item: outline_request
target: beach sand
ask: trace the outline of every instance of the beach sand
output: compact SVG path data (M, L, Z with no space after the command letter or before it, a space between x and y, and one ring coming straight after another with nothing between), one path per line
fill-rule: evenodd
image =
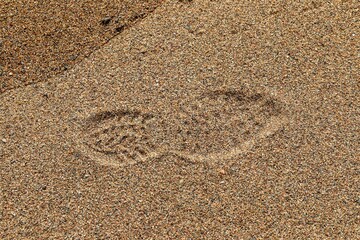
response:
M360 102L358 16L359 4L354 1L310 1L299 4L281 2L269 4L233 0L223 1L194 0L190 1L166 1L144 18L124 30L86 58L54 77L4 92L0 96L0 186L1 190L0 239L288 239L356 239L360 236L359 139Z
M71 68L99 48L113 37L143 18L161 4L163 0L89 0L82 1L68 0L29 1L25 0L14 1L10 0L3 0L0 4L0 93L6 90L45 80Z

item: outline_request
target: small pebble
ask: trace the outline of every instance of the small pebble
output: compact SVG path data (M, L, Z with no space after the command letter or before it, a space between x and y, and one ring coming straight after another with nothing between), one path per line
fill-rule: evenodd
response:
M7 141L4 137L2 140L3 143L6 143Z
M115 31L119 33L123 31L125 27L126 26L122 25L120 26L115 28Z
M110 17L106 17L102 19L101 22L102 25L107 25L111 22L112 18Z
M76 60L79 54L74 54L70 56L69 59L71 61L72 61Z
M143 46L143 47L140 48L140 53L146 53L147 52L147 48Z
M219 174L224 175L226 174L226 171L223 169L218 169Z
M201 28L202 29L198 29L197 32L197 34L203 34L207 31L206 30Z

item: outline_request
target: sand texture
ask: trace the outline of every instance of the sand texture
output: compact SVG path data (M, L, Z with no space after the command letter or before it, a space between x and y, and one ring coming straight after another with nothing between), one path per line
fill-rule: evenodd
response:
M305 1L301 3L280 2L263 3L236 0L216 1L203 0L164 2L151 13L123 31L89 56L55 77L3 92L0 96L0 239L312 239L360 239L359 149L360 143L359 5L357 1Z
M0 93L6 90L45 80L71 68L105 43L110 39L146 16L161 4L164 0L83 0L79 1L73 0L42 0L38 1L18 0L2 0L0 4Z

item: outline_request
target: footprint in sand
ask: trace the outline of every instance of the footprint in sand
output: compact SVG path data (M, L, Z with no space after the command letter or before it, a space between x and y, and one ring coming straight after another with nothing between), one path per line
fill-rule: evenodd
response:
M237 89L224 89L208 92L196 97L194 101L181 103L180 111L174 113L174 118L166 120L162 129L166 129L163 139L168 143L168 151L172 152L194 161L206 161L211 162L224 161L248 150L260 139L274 134L283 125L286 120L285 109L285 104L279 100L266 93L252 92L245 88Z
M101 163L105 165L122 166L130 165L142 161L151 156L156 152L149 141L149 137L146 133L147 124L155 118L149 114L143 114L139 111L117 110L115 111L106 111L98 113L86 119L85 120L80 135L79 147L85 154Z
M79 139L79 148L88 156L101 164L121 167L145 161L150 158L171 152L193 161L225 161L250 149L258 139L271 135L280 129L286 119L283 103L269 94L254 92L242 88L240 89L223 89L204 93L187 102L179 103L179 110L173 112L169 111L166 118L157 113L146 113L139 111L119 110L99 112L84 120Z

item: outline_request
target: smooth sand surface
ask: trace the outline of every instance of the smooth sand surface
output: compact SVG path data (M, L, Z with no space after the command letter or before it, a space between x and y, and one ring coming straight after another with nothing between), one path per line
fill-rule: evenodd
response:
M1 186L0 238L5 239L356 239L360 236L359 149L360 92L359 73L358 4L354 1L333 1L329 3L286 3L260 4L234 0L222 1L193 0L189 2L167 1L144 19L121 33L73 68L52 79L5 92L0 95L0 162Z

